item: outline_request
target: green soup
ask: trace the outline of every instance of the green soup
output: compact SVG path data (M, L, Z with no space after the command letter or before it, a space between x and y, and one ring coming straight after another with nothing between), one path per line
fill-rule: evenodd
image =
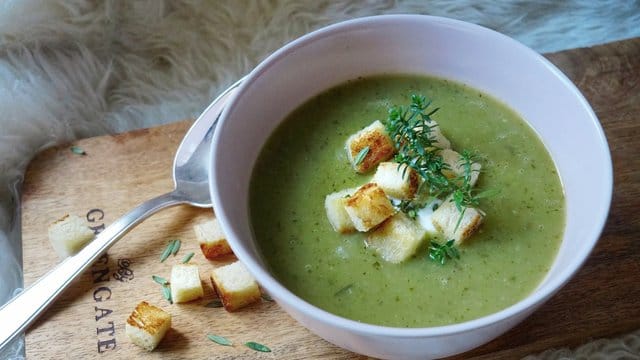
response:
M420 327L444 325L466 321L499 311L526 297L541 281L551 266L563 234L565 213L563 189L551 158L535 133L517 114L495 99L465 85L441 79L411 76L380 76L355 80L329 90L313 98L294 111L277 129L264 147L252 175L250 202L252 225L258 244L273 274L291 291L305 300L332 313L362 322L397 327ZM402 264L390 264L379 258L372 249L365 248L365 235L360 233L345 235L334 232L325 215L324 200L329 193L365 184L372 175L358 175L351 169L344 147L346 138L377 119L385 122L389 105L407 105L412 93L424 94L440 109L434 116L455 150L469 149L480 155L483 168L477 186L484 189L498 189L499 194L482 200L480 208L487 213L482 229L460 246L460 259L441 265L430 260L424 247Z

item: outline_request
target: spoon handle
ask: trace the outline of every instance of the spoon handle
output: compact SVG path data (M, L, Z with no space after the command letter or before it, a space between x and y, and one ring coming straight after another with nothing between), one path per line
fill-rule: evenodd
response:
M174 191L149 200L138 206L108 226L77 254L67 258L38 280L20 293L0 308L0 349L4 347L7 343L27 328L65 288L111 246L135 226L148 217L161 209L185 202Z

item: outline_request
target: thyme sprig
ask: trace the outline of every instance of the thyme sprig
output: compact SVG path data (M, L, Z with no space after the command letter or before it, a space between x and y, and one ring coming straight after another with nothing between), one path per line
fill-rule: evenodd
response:
M434 141L431 136L432 129L437 124L430 118L439 108L426 112L431 103L423 96L413 94L411 98L411 103L408 107L392 106L389 110L386 128L394 142L397 152L394 160L400 164L404 164L413 169L425 180L431 194L440 194L448 191L450 186L448 178L442 174L442 170L448 167L438 153L440 149L434 145Z
M439 125L430 117L437 112L440 108L430 109L431 101L420 95L412 94L410 106L404 107L395 105L389 108L386 128L393 141L397 151L394 159L398 164L398 169L403 168L404 177L408 168L412 168L423 178L424 182L419 189L428 190L430 196L442 199L450 195L453 202L460 213L454 232L458 229L468 207L478 208L480 204L480 199L490 195L490 191L478 192L473 188L472 180L477 169L473 165L478 159L473 153L467 150L463 150L460 155L460 160L456 167L463 170L460 176L451 179L443 174L443 170L449 170L450 166L446 163L440 153L442 149L437 146L432 130ZM432 242L429 248L429 257L443 265L447 259L459 258L459 254L452 239L442 245ZM417 200L401 201L398 207L411 218L416 218L418 210L427 204L420 204Z
M432 102L423 96L412 94L409 107L392 106L389 111L386 128L394 142L397 152L394 160L400 164L399 168L405 165L415 170L425 181L423 186L427 186L431 196L440 198L451 194L457 209L463 214L465 208L470 207L478 208L480 196L474 190L471 182L473 175L477 170L473 168L473 163L478 160L472 152L465 150L461 152L460 164L464 173L458 178L450 179L443 174L443 170L449 169L449 165L445 163L440 153L440 149L432 137L432 131L437 125L431 117L439 108L427 111ZM405 204L400 209L415 210L416 206Z

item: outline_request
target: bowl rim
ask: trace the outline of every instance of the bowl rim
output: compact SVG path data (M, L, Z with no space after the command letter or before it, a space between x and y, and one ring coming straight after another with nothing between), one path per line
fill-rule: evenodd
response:
M339 316L315 306L293 293L278 281L241 246L237 245L234 239L239 237L232 227L217 190L216 168L218 163L218 153L222 151L218 146L227 119L238 103L239 96L234 96L224 109L220 117L211 148L211 157L209 175L210 192L216 214L224 231L228 234L229 244L238 258L256 278L259 283L272 294L274 298L321 323L330 323L338 327L362 334L401 338L416 338L451 335L469 332L488 327L537 307L563 287L585 262L601 235L609 213L613 189L613 172L610 149L601 125L589 103L571 80L548 60L538 53L510 37L485 27L459 20L435 16L412 14L393 14L362 17L336 23L308 33L284 45L266 58L246 76L238 90L237 95L241 94L259 77L281 58L312 41L363 26L396 21L425 21L445 26L477 32L496 37L511 44L517 50L533 57L544 65L579 101L587 112L599 139L600 150L604 152L605 165L603 169L604 187L606 191L602 208L594 209L599 215L592 236L587 240L587 244L575 253L574 259L551 280L536 288L523 299L501 310L469 321L439 326L406 328L377 325L358 321Z

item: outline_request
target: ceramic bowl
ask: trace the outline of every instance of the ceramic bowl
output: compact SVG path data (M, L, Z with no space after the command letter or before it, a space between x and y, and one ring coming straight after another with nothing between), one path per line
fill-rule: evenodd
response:
M552 296L574 275L596 244L606 219L612 194L612 166L607 142L597 118L587 102L574 85L553 65L537 53L508 37L483 27L450 19L417 15L389 15L351 20L315 31L288 44L267 58L249 74L223 113L214 138L211 162L211 193L216 213L236 255L283 309L304 326L331 343L358 353L380 358L413 359L436 358L460 353L484 344L516 325ZM313 306L292 293L269 272L254 238L249 213L249 185L254 164L269 135L289 113L311 97L333 86L358 77L383 73L422 74L455 80L486 92L501 100L521 115L539 135L552 157L558 170L566 196L566 227L561 246L551 269L539 286L526 298L503 310L475 320L444 326L421 328L396 328L367 324L340 317Z

